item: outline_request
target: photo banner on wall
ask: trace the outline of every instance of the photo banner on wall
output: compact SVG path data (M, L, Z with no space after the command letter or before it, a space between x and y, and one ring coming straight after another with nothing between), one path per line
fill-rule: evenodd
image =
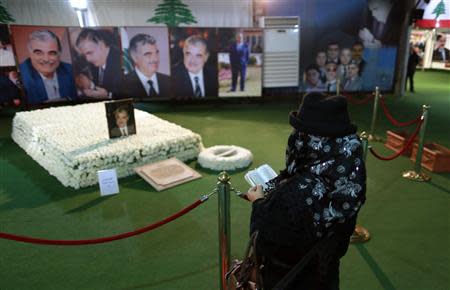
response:
M195 99L214 98L218 96L217 58L216 39L216 28L191 28L172 28L169 30L170 36L171 74L171 81L173 97L177 99Z
M261 96L262 90L263 43L263 33L262 29L237 28L223 28L218 30L218 67L219 89L219 97L256 97Z
M299 16L301 21L300 62L300 71L303 75L298 88L303 92L314 91L336 92L339 83L341 91L357 92L362 91L366 92L373 91L376 85L385 92L393 89L397 57L397 50L400 39L400 32L405 14L403 10L406 0L382 0L348 1L343 2L330 8L330 1L324 0L312 1L300 0L288 0L280 2L257 1L255 9L265 12L265 16Z
M120 38L117 27L112 27L80 28L71 27L69 31L72 55L74 77L77 89L77 97L84 99L110 99L122 97L122 61L120 45Z
M15 57L11 43L11 38L9 32L8 26L5 24L0 24L0 108L5 106L18 105L21 103L23 91L22 90L22 84L19 78L18 71L17 72Z
M66 27L28 26L11 25L11 32L19 66L20 75L25 92L26 99L26 103L30 105L34 105L51 102L60 102L78 100L73 75L72 64Z
M123 27L121 30L122 52L123 57L122 66L122 70L124 71L123 94L134 99L144 100L167 99L171 98L170 79L170 65L169 44L168 29L160 27Z
M437 29L435 34L433 50L431 67L437 69L441 69L450 70L450 29Z

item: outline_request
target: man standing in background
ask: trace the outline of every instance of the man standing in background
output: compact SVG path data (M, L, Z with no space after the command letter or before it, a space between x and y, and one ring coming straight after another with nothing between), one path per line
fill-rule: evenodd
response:
M237 91L236 90L238 76L240 76L240 90L243 91L245 90L245 85L247 65L249 60L249 49L247 43L243 42L243 36L239 32L236 36L235 42L232 45L230 51L230 61L232 73L232 83L230 91L231 92Z
M145 98L169 97L170 93L170 81L169 76L158 72L160 61L159 48L158 48L155 37L145 34L136 34L131 40L129 46L129 52L134 64L134 71L130 72L125 78L124 93L132 97Z
M71 65L60 60L62 48L59 38L52 32L48 30L35 30L29 36L27 45L28 47L29 57L19 65L28 101L30 105L51 101L56 101L66 99L72 100L76 99L77 94L73 78L73 73Z
M405 91L406 89L407 82L409 79L409 84L410 92L414 94L414 76L416 69L417 66L419 62L419 57L417 53L415 51L413 46L411 44L410 48L407 66L407 78L405 82Z

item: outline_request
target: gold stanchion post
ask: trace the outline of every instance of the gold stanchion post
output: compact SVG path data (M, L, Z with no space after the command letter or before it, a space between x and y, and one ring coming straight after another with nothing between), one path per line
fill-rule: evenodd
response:
M419 134L419 141L414 168L415 169L403 172L402 176L407 179L415 181L424 182L431 180L430 176L426 174L421 172L421 167L422 169L421 163L422 159L424 142L425 136L426 128L430 106L428 105L423 105L422 108L423 112L422 113L422 118L423 122Z
M363 243L369 241L371 237L369 231L361 225L357 224L353 233L350 239L351 244L352 243ZM362 141L363 151L363 159L365 163L367 155L368 149L368 135L366 132L362 132L360 136Z
M375 97L373 107L373 112L371 125L370 132L368 136L368 140L371 141L377 142L382 141L382 138L378 136L375 135L375 130L376 120L378 112L378 109L379 99L381 95L379 91L379 87L377 85L375 88L375 94L374 92Z
M218 179L217 187L218 195L218 209L219 231L219 268L220 280L219 282L220 290L228 290L229 286L225 277L229 269L230 263L230 245L231 241L230 236L231 233L230 228L230 178L228 174L224 171L219 174Z

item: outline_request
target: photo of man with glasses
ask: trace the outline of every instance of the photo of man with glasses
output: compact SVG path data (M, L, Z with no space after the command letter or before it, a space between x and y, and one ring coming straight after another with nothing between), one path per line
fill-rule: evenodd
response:
M327 93L328 92L336 92L337 90L337 64L334 62L327 62L325 66L326 70L326 81L325 85Z

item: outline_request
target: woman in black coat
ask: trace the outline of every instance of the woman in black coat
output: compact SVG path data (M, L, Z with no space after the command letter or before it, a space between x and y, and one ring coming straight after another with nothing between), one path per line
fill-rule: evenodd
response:
M287 289L306 290L339 289L339 260L346 253L350 237L354 230L357 214L365 200L366 178L361 140L356 134L356 128L349 120L346 99L340 96L329 97L319 93L311 93L306 95L299 111L290 114L290 124L295 128L289 137L286 153L286 168L274 179L268 182L268 189L264 193L261 186L252 187L247 194L247 198L253 202L250 229L251 233L258 231L256 251L263 265L261 272L265 290L272 289L307 252L321 239L326 239L321 249L295 278Z

